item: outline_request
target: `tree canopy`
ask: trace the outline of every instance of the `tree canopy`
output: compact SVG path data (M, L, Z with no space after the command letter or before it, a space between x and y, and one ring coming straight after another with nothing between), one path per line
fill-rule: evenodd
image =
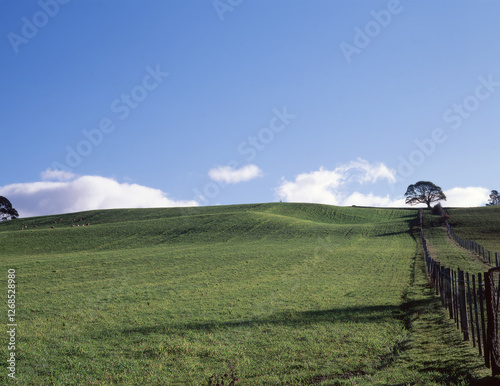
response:
M492 190L489 196L489 200L487 204L486 204L487 206L500 205L500 195L498 191L496 190Z
M13 208L11 203L6 197L0 196L0 221L10 220L11 219L15 219L19 217L17 210Z
M446 197L441 188L433 183L429 181L420 181L415 184L409 185L405 194L406 199L405 204L415 205L421 203L425 203L429 209L431 207L431 203L442 200L446 200Z

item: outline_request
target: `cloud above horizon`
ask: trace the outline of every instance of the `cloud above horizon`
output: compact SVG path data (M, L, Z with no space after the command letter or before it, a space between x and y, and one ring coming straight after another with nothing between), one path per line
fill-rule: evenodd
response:
M296 176L294 181L288 181L283 178L281 183L275 190L278 198L290 202L302 202L321 203L333 205L355 205L378 206L399 206L404 205L404 200L399 199L395 200L391 199L388 195L384 197L376 196L371 193L367 194L356 192L349 194L345 191L348 184L355 183L362 185L370 183L374 183L383 180L391 184L396 182L396 171L388 168L384 163L371 164L367 161L362 159L358 159L345 164L340 165L332 170L327 170L322 167L318 170L307 173L303 173Z
M349 206L353 205L362 206L393 207L411 207L405 204L405 199L401 196L394 198L389 195L379 196L372 193L362 193L352 188L352 184L364 185L384 181L390 184L396 183L396 171L389 168L382 163L372 164L365 160L359 159L354 161L341 165L332 170L327 170L322 167L318 170L297 175L293 181L288 181L283 178L280 185L275 190L277 197L283 201L294 202L318 203L342 206ZM443 206L450 207L475 207L485 205L488 200L490 191L482 187L455 187L444 191L448 201L443 201ZM424 207L427 205L423 204L414 207Z
M74 173L61 170L57 170L51 169L50 168L45 170L45 171L41 173L41 179L44 181L51 180L64 181L68 181L73 179L77 176Z
M482 187L456 187L442 191L448 199L441 201L442 207L475 207L484 206L488 202L490 191L489 189ZM413 207L420 208L425 208L427 204L418 204ZM410 206L404 204L405 199L402 199L402 206ZM430 204L435 205L436 203Z
M27 217L74 212L97 209L136 208L167 207L194 206L200 204L194 200L172 200L163 191L138 184L122 183L110 178L99 176L77 176L71 173L55 171L48 169L41 174L43 181L27 183L12 184L0 187L0 195L8 198L19 213L21 217Z
M193 200L176 200L169 198L167 194L159 189L131 183L122 183L110 178L94 175L78 176L72 173L48 169L41 173L41 181L0 186L0 195L8 198L19 212L21 217L26 217L74 212L96 209L139 208L196 206L201 204ZM379 195L364 191L359 191L361 186L376 183L381 181L391 184L395 181L395 171L381 163L371 164L364 160L359 159L328 170L322 167L318 170L297 175L294 180L288 181L283 178L278 187L274 190L279 199L290 202L306 202L345 206L409 207L401 196ZM441 203L446 207L475 207L485 205L489 197L490 190L483 187L454 187L444 191L448 200ZM227 167L214 168L210 172L214 180L227 183L236 183L250 180L262 176L262 172L257 166L249 164L238 169Z
M475 207L484 205L488 202L490 191L489 189L481 187L455 187L455 188L444 190L447 200L442 203L443 206L452 207Z
M249 164L237 169L230 166L222 166L210 169L208 173L210 179L217 182L223 182L229 184L234 184L242 182L246 182L259 177L263 176L262 170L254 164Z

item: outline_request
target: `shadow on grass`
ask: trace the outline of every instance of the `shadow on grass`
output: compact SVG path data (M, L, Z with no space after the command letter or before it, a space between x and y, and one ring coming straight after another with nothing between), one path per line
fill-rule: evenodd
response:
M409 230L406 230L397 232L382 233L375 236L376 237L386 237L399 235L404 234L409 234Z
M418 221L417 212L416 213L411 215L403 216L404 222L407 223L408 228L405 230L394 232L382 233L375 236L376 237L387 237L399 235L404 234L410 234L414 239L413 232L413 228L417 226L418 225Z
M193 322L139 327L123 330L124 334L138 333L141 334L150 334L170 332L173 330L188 330L205 331L209 332L231 328L250 328L258 326L267 326L271 325L278 326L301 327L324 322L336 323L340 322L363 323L371 322L380 323L390 319L399 318L401 311L400 306L379 305L381 306L347 307L326 310L296 311L288 311L272 314L266 317L259 317L248 319L242 319L222 321L215 321Z
M491 377L486 377L479 379L469 379L470 385L483 386L481 385L488 386L488 385L495 386L500 386L500 380L498 377L494 377L490 376Z

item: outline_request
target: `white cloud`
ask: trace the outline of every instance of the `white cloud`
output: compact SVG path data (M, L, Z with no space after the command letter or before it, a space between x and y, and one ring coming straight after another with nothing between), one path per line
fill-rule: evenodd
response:
M476 207L483 206L487 203L489 198L490 190L482 187L455 187L447 190L443 190L443 192L448 199L440 201L443 207ZM411 207L419 208L423 208L427 207L426 204L418 204ZM435 202L430 205L434 205L438 203ZM403 205L409 207L409 205Z
M334 205L341 205L342 198L337 189L345 182L345 176L335 171L331 171L320 168L320 170L307 173L300 174L296 176L295 181L291 182L283 179L281 184L276 190L278 197L286 201L299 202L324 203Z
M382 163L372 165L363 159L359 159L339 166L332 170L321 168L319 170L301 174L295 177L293 181L282 180L281 184L275 189L278 198L290 202L306 202L345 206L355 205L360 206L395 207L411 207L405 204L405 198L393 198L388 194L384 196L378 196L371 193L362 193L355 189L348 189L353 184L363 185L375 183L380 180L385 180L391 184L396 182L394 170L390 169ZM490 190L482 187L456 187L444 191L448 200L441 203L447 207L475 207L485 205L489 197ZM426 207L425 203L414 207Z
M390 183L396 182L394 170L390 169L382 163L372 164L362 159L354 161L341 165L332 170L321 169L297 175L293 181L288 181L283 178L280 185L275 190L278 199L291 202L300 202L321 203L333 205L348 206L352 205L363 206L392 207L411 207L405 204L405 199L401 197L392 198L389 194L381 197L370 192L360 192L354 185L374 184L382 179ZM444 191L448 200L441 203L447 207L472 207L483 206L488 200L490 191L482 187L456 187ZM423 204L414 207L424 207L427 205Z
M74 173L68 172L61 170L54 170L49 168L40 174L43 181L55 180L58 181L68 181L73 179L77 176Z
M389 195L383 196L376 196L371 193L367 194L360 193L358 192L354 192L345 199L342 205L346 205L347 206L352 205L363 206L386 207L406 207L405 201L403 198L399 199L392 199Z
M0 195L7 197L22 217L73 212L96 209L132 208L167 207L192 206L198 205L197 201L178 201L168 198L166 194L160 190L136 184L121 183L109 178L98 176L73 176L72 181L48 181L12 184L0 187ZM47 173L54 179L58 174Z
M255 178L262 176L262 170L255 165L249 164L237 169L233 168L229 166L223 166L215 168L209 170L208 174L210 178L214 181L220 182L224 182L230 184L236 184L236 183L249 181Z
M444 192L448 200L442 202L442 205L448 207L473 207L482 206L487 203L489 198L490 190L482 187L457 187L444 191Z
M396 183L396 171L388 168L385 164L381 163L373 165L368 162L367 160L359 159L350 163L338 166L334 171L345 175L350 174L351 179L360 183L374 183L385 178L389 183Z
M347 185L354 182L359 184L374 183L380 180L386 180L390 183L396 182L395 176L396 171L389 168L382 163L376 164L370 164L367 160L359 159L349 163L341 165L332 170L327 170L321 167L319 170L301 174L297 176L294 181L288 181L283 178L280 185L275 190L278 198L286 201L297 202L303 202L322 203L334 205L362 205L385 206L401 206L401 200L391 200L388 196L384 197L374 196L372 193L366 194L355 192L349 195L346 192Z

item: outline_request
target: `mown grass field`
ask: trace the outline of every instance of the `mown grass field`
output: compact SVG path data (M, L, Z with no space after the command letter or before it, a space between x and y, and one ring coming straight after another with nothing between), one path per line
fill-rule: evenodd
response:
M492 206L488 207L469 208L451 209L446 209L451 217L449 221L454 230L462 239L473 240L482 245L487 249L493 252L500 252L500 206Z
M466 208L445 209L450 216L449 223L455 233L463 239L472 240L482 245L487 249L493 252L500 252L500 207L490 207ZM454 269L459 268L474 274L486 271L494 265L485 264L482 259L471 252L461 248L449 238L445 228L437 225L439 216L432 215L429 210L425 215L425 233L428 240L432 256L446 266Z
M428 246L431 256L437 261L449 268L456 270L459 268L472 274L483 273L492 267L483 262L479 257L474 255L473 253L462 248L449 237L446 228L439 224L438 220L440 216L431 214L428 210L424 215L424 230L425 236L428 242ZM461 231L468 226L464 222ZM453 222L452 218L449 219L451 225ZM458 232L454 226L452 225L454 231Z
M435 297L426 287L420 252L412 230L416 219L416 210L331 207L324 205L282 203L179 209L144 209L97 211L17 220L0 224L0 269L7 275L7 269L15 268L17 281L17 375L20 384L100 384L206 385L215 380L238 378L238 385L282 384L429 384L456 381L471 373L480 374L480 358L473 357L468 347L455 338L453 326L438 309ZM7 349L5 344L0 351L6 357ZM438 328L447 333L435 335ZM89 223L89 227L70 227Z

